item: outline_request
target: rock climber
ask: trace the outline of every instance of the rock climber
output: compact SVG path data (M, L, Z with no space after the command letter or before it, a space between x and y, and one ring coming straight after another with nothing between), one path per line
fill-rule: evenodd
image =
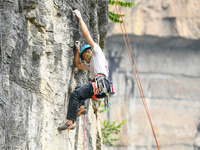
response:
M112 83L108 79L108 63L102 50L93 40L87 27L85 23L82 18L81 14L79 10L75 10L74 12L76 15L79 21L81 30L88 44L88 45L83 46L80 50L80 42L77 41L75 42L76 52L74 60L75 60L75 67L79 69L90 71L91 75L93 79L92 82L87 83L77 88L71 93L68 106L67 119L66 117L67 120L65 124L58 127L58 130L67 130L65 129L71 130L75 129L75 125L74 123L76 120L78 116L84 115L87 113L87 109L85 105L85 100L89 98L93 98L95 100L106 97L107 99L109 94L109 93L113 93ZM83 63L81 60L85 61L87 63ZM89 68L88 66L87 64L89 64Z

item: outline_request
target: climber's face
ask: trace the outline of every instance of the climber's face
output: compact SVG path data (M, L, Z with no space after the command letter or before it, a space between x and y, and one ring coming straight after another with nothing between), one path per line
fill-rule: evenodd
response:
M82 55L83 59L88 63L90 63L90 62L92 55L92 51L89 49L85 51Z

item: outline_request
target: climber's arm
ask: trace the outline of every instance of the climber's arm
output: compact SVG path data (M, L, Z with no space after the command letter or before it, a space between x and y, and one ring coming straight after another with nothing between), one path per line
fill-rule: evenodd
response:
M80 42L76 41L75 46L76 46L76 50L75 59L74 58L75 62L75 66L76 68L89 71L90 70L85 64L81 62L80 58L79 54L80 56Z
M89 71L91 69L87 68L87 66L86 65L82 63L79 57L79 53L81 52L76 51L75 58L75 66L76 68Z
M74 11L80 23L81 30L83 34L83 35L88 43L91 47L93 50L94 46L94 42L86 25L82 18L80 11L76 10Z

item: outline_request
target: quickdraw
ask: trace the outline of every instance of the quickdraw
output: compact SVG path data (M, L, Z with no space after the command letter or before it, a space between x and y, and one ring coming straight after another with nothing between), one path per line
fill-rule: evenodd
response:
M109 101L109 97L107 95L104 99L104 107L107 111L107 109L112 108L112 106L110 102Z
M114 94L115 93L114 86L112 81L109 81L110 86L110 90L108 91L105 84L105 77L107 81L108 79L102 74L97 74L94 79L93 82L92 81L94 95L91 97L95 100L99 99L95 96L98 95L106 94L104 95L106 95L104 99L104 105L105 109L107 109L111 108L111 103L109 101L109 96Z

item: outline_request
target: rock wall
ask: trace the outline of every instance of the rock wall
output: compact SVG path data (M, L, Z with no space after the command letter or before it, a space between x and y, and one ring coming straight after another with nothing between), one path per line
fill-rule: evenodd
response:
M136 0L136 5L132 8L126 8L121 10L125 15L125 22L131 43L136 63L139 73L144 92L154 125L160 147L163 150L200 150L200 92L200 58L200 18L199 11L200 2L196 0L191 1L167 0L158 1ZM118 142L118 146L114 147L105 146L104 149L115 150L155 150L157 149L147 117L140 97L138 88L133 74L124 42L121 33L119 24L110 23L109 30L109 35L106 46L106 51L110 64L110 76L117 86L116 89L117 93L111 99L112 105L112 109L102 116L103 119L107 118L112 121L116 120L119 122L126 118L127 122L122 129L122 139Z
M80 10L94 40L100 44L103 49L104 46L108 20L108 2L101 0L96 1L92 0L27 0L0 0L2 35L2 43L3 73L1 71L1 78L3 74L4 89L0 88L5 92L6 112L8 116L4 117L3 105L0 109L0 149L19 150L58 150L83 149L83 117L79 118L76 123L76 131L57 132L57 127L65 122L65 118L67 111L68 100L70 93L76 86L80 86L88 81L89 76L88 72L75 69L74 64L74 53L75 55L74 42L80 40L82 45L86 43L81 33L78 20L72 11L76 8ZM85 144L87 149L93 150L102 148L100 125L98 111L99 103L88 99L87 104L89 111L86 117L86 139ZM3 124L6 119L6 125ZM3 92L0 93L2 98Z

